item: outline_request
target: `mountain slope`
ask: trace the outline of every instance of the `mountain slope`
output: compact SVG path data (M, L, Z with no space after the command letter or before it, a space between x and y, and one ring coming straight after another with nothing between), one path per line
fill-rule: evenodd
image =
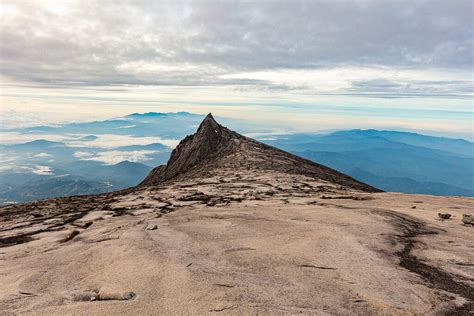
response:
M280 172L292 174L299 174L340 185L349 188L369 192L379 192L379 190L334 170L246 137L241 135L222 126L209 114L201 123L196 133L183 139L173 151L167 165L155 168L141 184L143 186L156 185L172 179L195 178L220 169L254 169L260 172Z

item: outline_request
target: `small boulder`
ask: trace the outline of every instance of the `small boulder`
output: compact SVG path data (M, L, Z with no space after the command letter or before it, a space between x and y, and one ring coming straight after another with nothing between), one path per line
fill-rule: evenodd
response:
M126 292L122 293L122 299L125 300L131 300L136 298L136 293L129 291L131 292Z
M158 226L155 224L150 224L144 229L149 230L154 230L158 229Z
M103 301L108 300L132 300L136 298L136 293L131 291L122 292L118 291L109 290L105 289L105 290L101 289L99 291L98 289L96 296L92 299L90 300L99 300Z
M465 225L466 224L474 225L474 215L472 214L463 214L462 221Z
M438 216L439 218L444 220L449 219L451 218L451 214L447 213L438 213Z
M64 243L69 241L71 240L78 235L79 235L80 231L76 230L73 230L67 234L60 242Z

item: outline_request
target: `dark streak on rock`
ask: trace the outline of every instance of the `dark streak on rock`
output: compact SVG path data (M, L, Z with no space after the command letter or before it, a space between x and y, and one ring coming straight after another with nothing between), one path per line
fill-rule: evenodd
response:
M336 270L336 268L331 267L319 266L308 264L301 264L299 265L298 266L298 267L302 267L313 268L325 270Z
M439 233L433 229L427 228L425 224L414 219L409 218L393 212L376 210L375 212L383 215L392 218L403 233L402 235L396 235L395 237L400 243L404 245L403 249L395 254L400 260L399 265L404 268L422 277L431 287L459 295L465 298L468 302L463 305L457 307L445 313L445 315L470 315L470 312L474 310L474 288L466 283L462 282L465 278L457 275L451 274L435 267L428 265L411 253L417 243L416 237L420 235L437 234Z
M19 234L21 235L17 235L9 237L0 238L0 248L4 247L8 247L11 246L28 242L34 240L34 239L30 236L34 234ZM33 233L37 233L36 231Z
M213 284L220 287L232 288L236 285L231 284L215 283Z

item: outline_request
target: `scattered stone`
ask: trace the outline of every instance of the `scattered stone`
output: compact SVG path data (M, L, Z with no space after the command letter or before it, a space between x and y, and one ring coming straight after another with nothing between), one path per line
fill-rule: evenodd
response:
M99 300L132 300L136 297L136 293L132 292L133 291L121 292L103 291L99 291L97 298Z
M72 231L65 236L61 241L63 243L71 240L81 232L77 230L74 230Z
M232 196L228 198L232 201L238 202L242 202L244 199L245 198L238 196L240 197L236 197Z
M150 224L144 229L149 230L157 230L158 228L159 227L155 224Z
M470 214L463 214L462 221L465 225L466 224L474 225L474 215Z
M86 229L87 228L93 224L93 221L86 221L88 222L84 222L72 223L70 224L77 227Z
M201 192L195 192L195 193L178 198L179 201L200 201L204 203L207 203L211 198L212 197L208 195Z
M71 301L90 301L111 300L131 300L137 297L136 293L130 291L122 292L118 292L103 290L94 290L90 291L76 292L71 294Z
M450 219L452 215L448 213L438 213L438 217L441 219L446 220L446 219Z

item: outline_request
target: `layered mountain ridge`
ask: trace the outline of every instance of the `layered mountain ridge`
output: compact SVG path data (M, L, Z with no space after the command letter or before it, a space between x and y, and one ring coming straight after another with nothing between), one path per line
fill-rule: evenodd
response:
M241 135L221 125L214 118L210 112L201 123L196 133L183 139L173 151L166 166L157 166L139 186L147 186L159 184L172 180L179 180L195 178L215 172L219 172L219 169L250 170L261 172L278 172L304 175L312 178L329 182L348 188L368 192L382 192L380 190L356 180L344 174L329 168Z

